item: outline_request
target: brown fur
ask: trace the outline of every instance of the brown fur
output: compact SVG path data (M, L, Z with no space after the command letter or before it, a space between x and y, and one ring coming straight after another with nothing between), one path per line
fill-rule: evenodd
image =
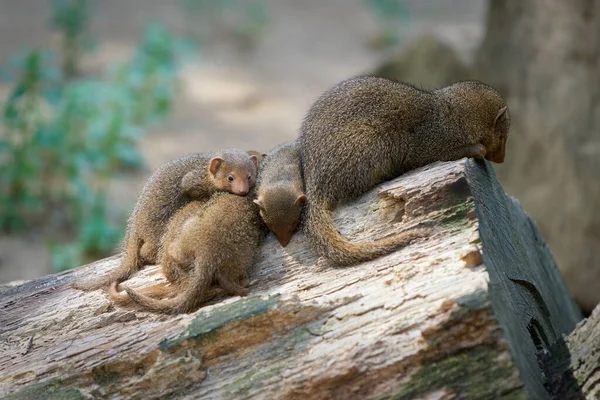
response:
M370 243L352 243L340 235L334 225L331 213L340 200L358 197L383 181L396 177L407 171L437 161L449 161L466 157L485 158L497 162L504 162L504 151L510 123L510 118L505 101L496 90L480 82L460 82L438 90L424 91L408 85L383 78L363 76L343 81L326 92L313 104L301 126L299 138L301 160L307 200L303 217L303 227L312 245L318 253L341 265L346 265L369 260L388 253L405 244L412 238L426 235L427 231L414 231Z
M302 207L306 199L301 175L299 150L296 141L281 145L267 155L266 161L262 164L256 186L257 199L253 201L259 206L261 216L268 227L273 231L283 248L289 243L300 221Z
M244 196L254 185L257 173L258 158L240 150L224 150L215 154L199 153L191 154L169 162L158 168L149 179L142 190L129 221L124 249L124 255L120 266L106 277L82 282L77 282L72 286L81 290L93 290L106 286L115 281L119 283L127 279L144 265L156 263L161 240L170 218L181 208L193 199L206 202L214 193L225 191Z
M266 229L250 196L242 197L226 193L218 193L207 203L191 202L179 211L172 220L166 233L162 257L163 272L171 284L168 289L162 288L143 292L137 292L127 287L123 287L133 301L148 310L170 314L183 313L195 311L201 304L223 291L212 286L217 283L227 294L245 296L248 290L243 287L248 268L252 265L255 254L264 236ZM164 295L169 298L156 299Z

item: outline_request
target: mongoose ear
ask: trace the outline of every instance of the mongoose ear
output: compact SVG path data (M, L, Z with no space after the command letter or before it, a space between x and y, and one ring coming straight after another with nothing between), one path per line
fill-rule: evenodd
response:
M252 201L262 210L264 210L264 205L260 199L256 199Z
M507 106L505 106L499 110L494 120L493 126L495 127L499 119L505 114L507 110Z
M254 164L257 169L259 165L259 161L257 156L255 155L251 155L250 158L251 160Z
M300 194L296 199L294 203L295 206L302 206L307 198L305 194Z
M209 165L209 170L210 172L213 176L216 175L218 169L221 164L224 160L222 158L218 157L215 157L211 159Z

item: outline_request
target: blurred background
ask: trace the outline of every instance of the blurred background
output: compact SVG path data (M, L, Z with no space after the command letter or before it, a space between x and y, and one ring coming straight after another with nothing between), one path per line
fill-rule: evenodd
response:
M144 181L157 166L182 154L234 147L265 152L284 141L294 138L304 113L319 94L337 82L355 74L370 73L407 81L425 88L436 88L461 79L477 78L498 88L508 99L513 121L505 165L493 165L506 191L517 198L538 223L575 298L587 312L600 300L600 0L533 0L526 2L515 0L251 0L0 0L0 283L30 279L77 266L118 252L126 221Z

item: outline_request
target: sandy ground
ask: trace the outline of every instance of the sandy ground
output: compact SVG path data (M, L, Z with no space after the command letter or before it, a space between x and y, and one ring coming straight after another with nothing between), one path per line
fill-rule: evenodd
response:
M231 40L225 39L205 43L197 55L187 64L183 74L182 87L173 115L167 122L150 130L141 144L149 168L122 181L115 181L111 191L111 200L117 214L125 219L135 200L137 193L152 169L172 158L191 151L207 151L228 147L267 151L280 142L294 138L303 115L313 100L323 91L338 81L355 74L369 71L384 58L385 54L369 48L368 41L377 31L377 22L362 0L264 0L269 16L269 24L253 52L241 52ZM84 67L85 72L101 71L104 66L127 58L147 22L158 21L181 33L187 22L180 1L140 0L102 0L95 3L92 32L99 42L94 55L86 57ZM481 38L486 4L485 0L456 0L452 2L437 0L409 0L411 19L401 29L403 44L421 33L434 33L454 45L467 60ZM6 65L10 54L25 48L55 46L56 39L49 30L50 0L0 0L0 65ZM0 236L0 282L33 278L50 273L49 260L45 244L34 232L22 237Z

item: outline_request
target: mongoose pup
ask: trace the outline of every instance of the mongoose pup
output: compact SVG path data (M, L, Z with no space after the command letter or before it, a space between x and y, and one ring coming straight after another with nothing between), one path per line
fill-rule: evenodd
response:
M136 294L154 298L173 297L178 293L181 283L185 282L190 270L193 266L193 259L184 259L185 255L178 254L181 249L178 244L181 239L183 227L196 222L200 219L209 202L197 201L192 201L175 213L169 221L165 232L161 239L161 249L159 257L163 273L170 285L159 284L140 289ZM119 282L114 280L108 289L109 297L114 303L123 306L130 305L133 301L126 291L121 292ZM244 286L231 283L227 281L225 276L219 275L216 283L222 282L224 287L234 288L230 293L245 295ZM215 288L211 288L205 295L203 299L207 300L222 292Z
M449 161L466 157L483 158L500 163L504 161L506 140L509 132L510 118L506 103L500 94L490 86L474 81L459 82L443 88L431 91L421 90L410 85L379 77L361 76L343 81L327 91L311 106L300 128L299 139L302 170L307 198L303 219L304 230L317 253L342 266L369 260L388 253L401 246L411 237L421 236L425 232L413 231L403 235L368 243L352 243L340 235L334 225L331 214L339 200L358 197L383 181L394 178L405 172L436 161Z
M143 188L129 220L125 242L123 259L119 267L106 277L86 282L76 282L73 287L83 290L93 290L110 284L115 281L119 283L127 279L144 265L152 264L156 262L161 239L166 230L168 221L180 208L193 199L206 202L214 193L223 191L244 197L254 185L256 179L258 164L258 157L240 150L228 149L215 154L203 153L195 153L171 161L158 168L150 177Z
M300 156L297 141L281 144L268 154L261 168L256 185L257 199L253 201L258 205L261 217L266 224L276 236L281 245L285 247L291 239L300 221L301 211L306 198L300 167Z
M154 298L166 291L159 289L156 293L150 291L145 294L139 293L127 287L123 287L132 300L150 311L172 314L191 312L218 293L213 284L217 284L228 294L244 296L248 290L242 286L261 242L268 230L262 221L256 206L250 196L243 197L221 192L213 196L208 203L191 202L179 211L171 221L165 239L162 255L163 272L171 283L172 292L162 299Z

